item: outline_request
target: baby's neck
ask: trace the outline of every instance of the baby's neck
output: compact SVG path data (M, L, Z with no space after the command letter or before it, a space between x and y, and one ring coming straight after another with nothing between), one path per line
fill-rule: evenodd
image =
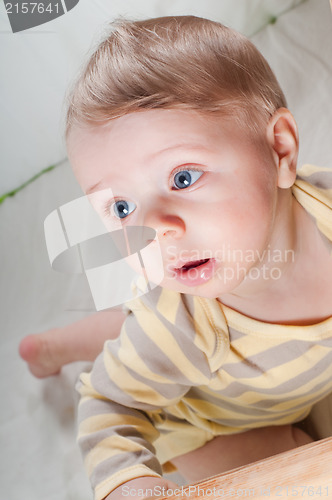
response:
M279 264L280 274L280 279L266 279L259 282L246 279L234 293L223 295L219 300L224 304L252 318L269 323L306 325L320 322L332 316L332 265L331 250L327 246L313 219L292 196L290 208L291 213L289 218L287 244L284 248L292 249L292 258Z

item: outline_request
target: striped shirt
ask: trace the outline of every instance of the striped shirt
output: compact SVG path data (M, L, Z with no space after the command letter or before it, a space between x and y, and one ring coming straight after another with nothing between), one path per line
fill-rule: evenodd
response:
M141 476L161 476L163 464L167 464L175 457L198 448L214 437L270 425L282 425L297 422L306 417L314 404L332 391L332 317L315 325L299 326L264 323L247 317L223 305L216 300L182 294L158 287L128 304L129 313L118 339L106 342L102 354L97 358L91 373L82 373L78 387L81 397L79 408L79 441L96 500L101 500L122 483ZM306 165L300 170L292 192L299 202L314 218L327 244L332 250L332 170Z

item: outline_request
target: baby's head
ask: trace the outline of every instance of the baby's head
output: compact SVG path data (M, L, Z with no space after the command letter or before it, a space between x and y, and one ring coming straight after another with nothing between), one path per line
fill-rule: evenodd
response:
M165 270L164 286L188 293L216 297L233 290L241 283L266 250L283 244L275 238L284 232L283 222L289 211L290 188L294 181L298 146L296 124L285 106L285 98L270 67L252 43L241 35L215 22L189 16L162 18L136 22L119 22L106 40L99 46L76 83L70 97L67 125L68 152L74 172L86 194L100 191L99 206L110 227L115 224L152 227L157 233ZM250 251L255 259L246 259Z
M135 22L123 21L116 22L110 35L101 43L84 70L71 94L67 118L67 134L74 124L94 124L103 123L128 113L150 109L188 109L237 117L241 123L245 122L250 129L260 130L277 109L286 106L285 97L274 75L265 59L250 41L239 33L216 22L191 16L167 17Z

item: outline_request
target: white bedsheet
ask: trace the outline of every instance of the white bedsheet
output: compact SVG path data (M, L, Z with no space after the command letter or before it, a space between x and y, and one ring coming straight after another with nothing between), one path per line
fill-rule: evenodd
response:
M75 441L75 417L77 398L73 386L81 369L87 365L81 363L64 368L60 376L39 380L32 377L18 355L18 343L24 335L77 320L94 309L84 277L59 274L50 269L44 241L43 221L52 210L81 194L66 161L61 166L46 174L0 205L1 252L1 368L0 389L1 393L0 428L1 457L0 476L0 498L7 500L91 500L92 495ZM332 143L331 139L332 111L331 86L332 78L332 22L328 0L308 0L279 18L275 24L271 24L254 36L253 40L265 55L276 72L288 98L289 105L299 124L301 139L300 162L310 162L332 167ZM325 402L319 418L326 423L321 429L321 438L331 433L332 407L330 402Z

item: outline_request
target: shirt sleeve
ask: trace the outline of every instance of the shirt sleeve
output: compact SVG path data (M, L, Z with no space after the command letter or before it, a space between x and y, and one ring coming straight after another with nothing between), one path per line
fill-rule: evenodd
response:
M78 386L81 397L78 414L79 418L79 428L78 439L83 455L86 468L95 492L95 500L101 500L117 487L127 481L142 476L161 476L162 472L161 466L156 457L153 442L158 438L159 434L151 419L153 413L178 403L191 387L208 383L211 377L211 370L206 353L194 341L196 334L193 320L180 294L174 293L163 298L163 292L153 290L153 294L135 301L130 306L128 315L118 339L106 342L103 352L97 359L90 374L82 374Z

